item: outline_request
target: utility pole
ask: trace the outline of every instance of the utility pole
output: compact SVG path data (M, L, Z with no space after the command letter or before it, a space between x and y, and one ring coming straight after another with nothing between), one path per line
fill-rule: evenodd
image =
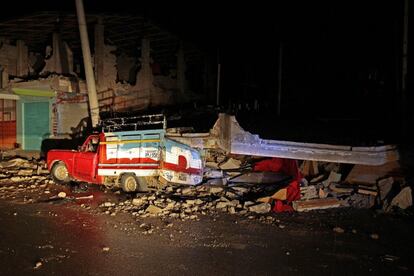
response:
M83 0L76 0L76 5L78 21L81 41L82 51L87 85L89 102L90 111L90 115L92 123L92 127L96 127L99 122L99 107L97 97L96 87L93 69L91 59L91 55L88 36L84 8L83 4Z

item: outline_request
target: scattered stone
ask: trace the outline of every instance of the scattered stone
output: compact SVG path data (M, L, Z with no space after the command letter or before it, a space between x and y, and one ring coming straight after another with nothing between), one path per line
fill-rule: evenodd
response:
M377 240L379 239L379 235L375 233L372 233L370 236L372 239Z
M17 175L22 176L32 176L33 174L33 170L26 170L22 169L21 171L20 169Z
M241 164L241 161L233 158L229 158L227 161L219 165L220 169L227 170L236 169L240 168Z
M132 201L132 205L136 206L140 206L146 203L146 201L141 198L134 198Z
M344 233L345 231L343 228L339 227L334 227L333 230L334 232L339 233Z
M390 177L379 180L378 180L377 184L379 193L379 199L383 202L391 190L394 183L394 179L393 177Z
M411 187L404 187L399 194L393 198L389 206L386 207L386 211L390 211L392 208L397 207L401 209L406 209L411 206L412 206L412 192Z
M204 173L204 177L207 178L222 178L224 177L223 172L222 170L206 170Z
M222 192L223 190L223 188L221 187L216 187L210 186L208 190L209 193L213 194L217 194Z
M293 202L293 209L299 212L312 210L319 209L323 209L339 207L341 206L341 203L335 198L326 198L322 199L315 199L303 201L302 200Z
M249 207L249 211L252 212L262 214L270 212L271 208L271 205L268 203L262 203L260 204L259 204L252 206Z
M157 214L163 211L162 210L162 209L154 205L149 205L146 210L147 213L153 214Z
M41 261L37 261L35 264L34 269L36 269L40 268L43 264Z
M67 196L65 192L59 192L58 195L59 198L66 198L66 196Z
M104 252L109 252L110 248L108 247L103 247L102 250Z

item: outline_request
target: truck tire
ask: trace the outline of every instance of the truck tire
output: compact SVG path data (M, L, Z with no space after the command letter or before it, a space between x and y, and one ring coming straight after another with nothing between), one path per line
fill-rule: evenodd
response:
M120 182L122 190L126 192L134 192L138 190L139 185L137 177L133 174L123 174Z
M69 183L71 179L65 164L62 162L58 162L54 164L51 170L51 176L55 183L62 184L67 184Z

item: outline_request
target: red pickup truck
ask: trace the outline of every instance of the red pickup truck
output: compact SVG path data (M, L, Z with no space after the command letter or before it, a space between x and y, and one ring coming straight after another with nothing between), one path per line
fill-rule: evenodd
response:
M117 131L109 131L91 135L87 138L78 151L72 150L50 150L47 155L47 165L55 182L60 183L67 183L73 180L82 181L109 186L120 186L125 192L144 191L150 186L158 186L162 183L172 183L192 185L198 184L202 181L203 171L203 166L200 152L193 148L165 137L165 127L164 129Z

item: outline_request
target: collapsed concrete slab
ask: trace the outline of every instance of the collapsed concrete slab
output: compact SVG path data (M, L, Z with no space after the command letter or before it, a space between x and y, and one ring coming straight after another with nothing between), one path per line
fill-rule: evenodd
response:
M244 130L239 124L234 116L226 114L219 114L219 117L211 131L212 135L216 137L218 146L228 152L234 154L238 154L296 159L357 164L372 165L380 165L400 159L395 145L388 145L373 147L356 147L341 145L335 145L272 140L261 139L258 135L252 134Z

